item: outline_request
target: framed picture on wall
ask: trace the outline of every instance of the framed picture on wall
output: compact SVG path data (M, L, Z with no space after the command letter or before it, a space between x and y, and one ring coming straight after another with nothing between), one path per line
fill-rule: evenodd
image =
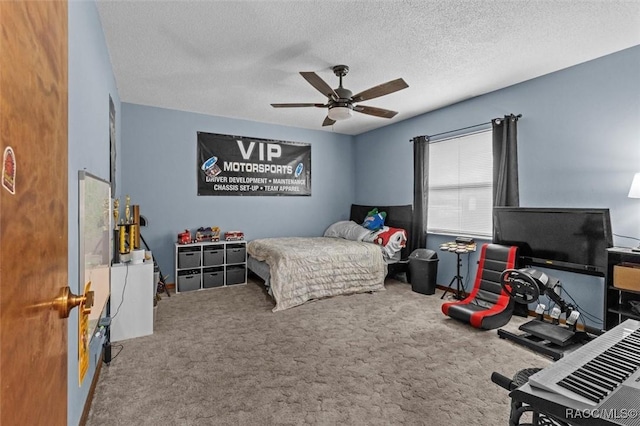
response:
M116 192L116 126L115 121L116 117L115 106L112 99L109 94L109 127L110 135L109 133L110 147L110 177L111 191L112 197L115 197Z

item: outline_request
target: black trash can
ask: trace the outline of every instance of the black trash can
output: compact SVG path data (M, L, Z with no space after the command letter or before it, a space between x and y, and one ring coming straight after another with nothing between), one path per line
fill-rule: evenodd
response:
M409 255L409 279L413 291L423 294L430 295L435 293L437 274L438 257L435 251L427 249L416 249Z

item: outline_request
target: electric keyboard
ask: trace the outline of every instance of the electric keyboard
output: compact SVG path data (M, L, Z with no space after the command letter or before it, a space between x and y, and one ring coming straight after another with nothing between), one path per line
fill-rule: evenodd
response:
M529 377L528 383L514 392L512 397L531 404L542 412L551 412L563 418L562 411L566 413L571 410L596 410L609 413L613 410L640 410L640 321L629 319L559 360ZM640 418L622 418L604 422L602 418L600 424L640 425Z
M620 386L630 386L640 390L640 383L634 382L635 376L639 375L640 363L640 322L633 320L628 320L571 353L555 363L530 377L529 382L531 386L560 394L574 400L593 406L597 405Z

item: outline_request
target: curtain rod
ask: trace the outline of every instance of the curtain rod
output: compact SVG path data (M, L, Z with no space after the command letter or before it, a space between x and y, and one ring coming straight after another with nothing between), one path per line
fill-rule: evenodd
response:
M501 120L505 119L502 117L498 117L500 118L493 118L491 121L483 123L477 124L448 131L439 133L432 135L423 135L428 139L426 140L430 140L431 138L452 133L457 132L464 130L482 126L487 125L492 123L496 120ZM522 114L515 115L511 114L511 116L515 117L517 119L521 118ZM413 139L410 139L410 142L413 142Z

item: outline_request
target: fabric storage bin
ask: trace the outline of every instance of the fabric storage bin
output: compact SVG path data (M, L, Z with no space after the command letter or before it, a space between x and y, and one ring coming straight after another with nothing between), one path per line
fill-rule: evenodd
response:
M180 271L178 275L177 284L178 288L178 292L183 292L196 290L200 289L201 285L201 274L199 270L190 270L186 271Z
M226 272L226 285L241 284L246 282L246 266L242 265L237 266L231 266L227 267Z
M200 251L200 247L187 247L183 248L180 248L178 252L178 268L192 268L200 266L200 258L201 256Z
M246 263L246 248L245 244L228 244L226 250L226 264L242 263Z
M203 284L203 288L208 288L219 287L224 285L224 267L218 268L211 268L203 270L203 274L202 278Z
M213 266L220 265L224 264L224 248L220 244L215 246L203 246L203 266Z
M628 263L622 263L618 265L614 265L613 278L613 285L617 288L635 291L640 291L640 264Z

